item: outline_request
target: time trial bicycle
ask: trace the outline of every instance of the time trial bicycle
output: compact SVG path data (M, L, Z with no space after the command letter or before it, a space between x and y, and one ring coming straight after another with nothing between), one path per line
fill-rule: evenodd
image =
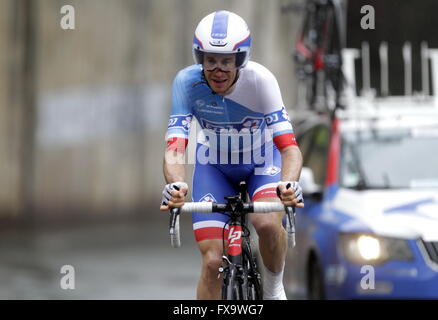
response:
M193 202L185 203L181 208L174 208L170 210L169 232L172 247L181 247L179 220L181 213L187 213L196 212L205 213L220 212L228 215L229 221L225 225L223 231L224 246L223 263L218 271L218 275L223 275L222 296L222 300L263 300L263 295L261 274L259 271L257 260L253 254L250 243L250 231L248 227L247 221L249 213L264 213L285 211L285 226L288 236L288 247L295 247L295 211L293 207L285 206L280 202L248 202L247 186L245 182L240 182L238 195L225 197L226 203L204 202Z

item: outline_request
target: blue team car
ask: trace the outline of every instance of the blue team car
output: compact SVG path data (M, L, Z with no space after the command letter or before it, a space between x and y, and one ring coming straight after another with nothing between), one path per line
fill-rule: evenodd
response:
M383 100L376 99L356 101L355 109L338 111L335 117L320 116L309 117L297 127L299 145L303 154L304 164L300 180L304 192L305 208L296 210L296 247L288 251L284 281L286 291L289 299L391 299L395 298L438 299L438 104L432 100L416 101L412 98L400 97L388 97Z

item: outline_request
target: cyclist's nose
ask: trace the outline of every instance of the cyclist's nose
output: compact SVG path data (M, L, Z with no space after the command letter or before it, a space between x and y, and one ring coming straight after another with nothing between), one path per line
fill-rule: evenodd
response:
M229 71L226 71L220 68L221 67L216 67L213 71L213 73L217 75L221 75L229 73Z
M218 67L216 68L215 68L213 72L217 75L223 75L221 74L226 73Z

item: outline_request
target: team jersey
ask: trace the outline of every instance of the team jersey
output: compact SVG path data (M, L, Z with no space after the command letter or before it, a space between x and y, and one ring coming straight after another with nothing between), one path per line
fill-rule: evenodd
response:
M172 97L172 109L169 121L167 136L168 150L184 151L187 145L190 126L194 116L202 130L197 136L198 143L211 145L213 139L217 149L227 148L231 152L241 151L249 144L245 142L251 141L250 145L252 149L273 141L279 150L289 146L296 145L293 129L283 102L278 83L274 75L265 67L255 62L249 61L245 68L240 69L238 79L232 92L225 96L213 93L204 78L201 65L192 65L180 71L174 79ZM234 135L251 136L250 140L241 139L236 143L225 143L220 137L228 134Z

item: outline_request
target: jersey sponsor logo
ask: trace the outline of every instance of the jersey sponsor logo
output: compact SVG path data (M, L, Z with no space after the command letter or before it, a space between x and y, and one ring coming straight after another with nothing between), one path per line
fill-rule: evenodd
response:
M260 117L245 117L242 121L236 122L218 122L207 120L201 117L201 123L203 128L215 131L217 133L221 133L221 130L225 129L228 130L237 130L238 132L244 129L248 129L253 132L261 128L264 119Z
M251 120L247 120L244 124L243 122L243 127L248 129L252 132L257 131L255 130L259 129L261 122L261 120L257 119L253 119Z
M284 107L282 107L282 115L283 119L288 120L286 121L290 121L290 119L288 113Z
M201 202L217 202L213 195L210 193L209 193L205 195L198 201Z
M265 117L265 118L267 125L271 125L273 123L278 122L278 114L276 113L272 114L270 114L266 116Z
M221 39L214 39L209 43L213 46L226 46L227 44L227 42L226 42ZM214 34L217 35L221 35L219 34Z
M229 14L225 11L220 11L216 12L213 19L213 23L211 32L211 36L214 40L212 41L219 41L224 39L227 37L228 25Z
M282 109L266 115L265 118L267 125L271 125L279 122L286 121L290 121L290 119L286 110L283 106Z
M168 126L169 127L174 126L178 120L176 117L172 117L169 119Z
M271 166L267 167L263 172L263 175L267 175L274 176L278 174L281 170L279 167L275 166Z
M184 130L185 131L189 131L192 117L191 113L186 115L175 115L170 117L168 125L168 128L180 128Z
M218 104L216 101L213 101L209 103L205 103L207 102L201 99L199 99L195 101L195 105L199 108L203 108L204 107L208 108L215 109L223 110L224 108L223 106L219 105ZM204 111L202 110L201 110L199 111Z
M201 99L199 99L195 101L195 104L199 107L203 107L205 105L205 101Z

